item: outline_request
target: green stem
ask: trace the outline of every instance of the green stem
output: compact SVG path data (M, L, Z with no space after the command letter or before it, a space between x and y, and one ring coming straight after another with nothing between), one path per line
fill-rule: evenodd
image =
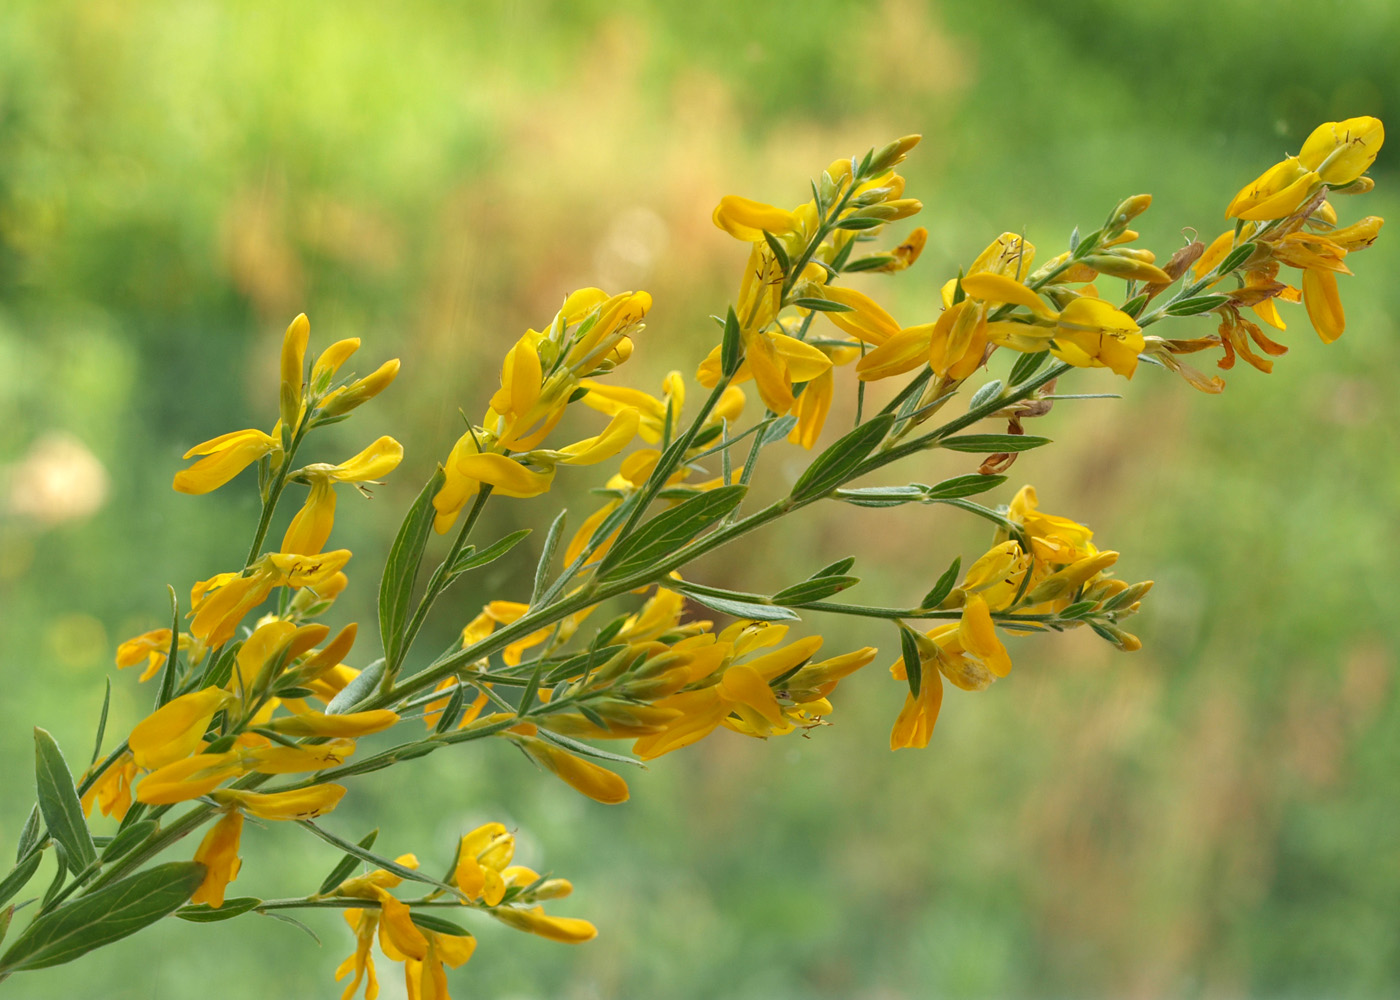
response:
M260 555L274 513L289 476L297 450L305 436L307 421L303 420L299 425L275 477L263 507L258 527L245 562L245 568L253 565Z

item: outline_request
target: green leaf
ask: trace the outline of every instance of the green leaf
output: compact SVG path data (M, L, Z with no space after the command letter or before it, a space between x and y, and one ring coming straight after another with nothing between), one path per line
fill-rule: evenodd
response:
M782 244L769 231L763 230L763 236L766 243L773 254L781 269L786 274L791 268L791 263L788 255Z
M199 923L212 923L231 919L255 909L264 901L255 897L235 897L225 899L221 907L215 909L206 903L184 906L174 912L174 916L189 921Z
M841 576L847 574L856 561L854 556L850 556L832 563L813 574L808 578L813 580L828 576Z
M281 912L271 911L261 911L261 915L289 924L295 927L308 935L319 947L322 943L320 938L311 928L301 921Z
M1027 451L1051 443L1051 439L1032 435L994 434L974 434L949 437L938 442L938 446L950 451L980 454L1007 453Z
M1070 605L1061 610L1058 616L1062 619L1066 619L1071 620L1079 618L1091 612L1098 607L1098 602L1094 601L1081 601Z
M465 553L449 572L454 576L484 566L500 558L531 533L532 529L524 528L510 533L485 548L471 554Z
M821 298L807 297L793 299L789 304L801 308L822 312L843 312L854 311L852 306Z
M42 860L42 852L35 852L26 859L17 863L0 883L0 905L7 903L29 882Z
M916 640L911 630L901 625L899 629L900 635L902 657L905 667L910 694L917 698L920 692L922 677L922 665Z
M45 730L36 727L34 731L36 750L36 777L38 793L38 804L50 833L66 855L69 868L77 873L96 861L96 850L86 824L71 773L55 741Z
M1231 251L1215 268L1215 274L1226 275L1240 267L1254 254L1257 246L1253 243L1245 243Z
M328 831L309 820L295 820L298 825L308 830L316 836L347 853L366 861L403 879L430 885L443 890L456 897L460 894L456 888L416 870L375 854Z
M386 561L379 588L378 611L381 641L386 660L397 666L409 613L408 607L425 547L431 534L435 512L431 502L445 481L445 473L440 466L415 500L401 525Z
M545 680L552 685L556 684L574 677L581 676L604 664L614 656L628 648L624 643L616 645L601 645L567 659L552 669ZM609 623L609 630L613 623Z
M732 511L742 500L748 488L738 484L720 487L694 496L640 526L636 531L614 546L599 564L596 578L605 582L624 578L655 565Z
M321 884L317 891L320 896L329 893L347 879L361 862L361 858L347 853L334 867ZM367 851L372 847L376 840L379 832L378 827L359 840L357 846Z
M37 802L32 808L20 833L16 856L16 860L21 860L37 846L43 833Z
M852 576L840 576L832 575L804 581L781 590L772 597L773 603L781 605L798 606L824 600L860 582L860 578Z
M833 494L834 498L857 506L877 508L891 507L914 502L924 502L926 498L925 487L915 484L901 486L839 489Z
M471 933L466 929L455 923L444 918L431 914L422 912L421 909L412 909L409 914L413 923L431 932L455 936L472 937Z
M1014 364L1008 378L1008 384L1015 387L1029 380L1044 364L1050 356L1047 350L1034 353L1021 355Z
M549 572L566 520L567 510L561 510L551 524L545 539L544 545L535 570L532 593L528 604L532 606L536 605L544 591Z
M105 730L108 719L111 691L111 684L110 677L106 678L104 698L95 737L93 754L90 763L90 767L96 763L100 755L102 743L105 736Z
M589 757L614 763L634 766L646 769L646 765L636 758L607 751L583 742L541 728L537 731L537 736L562 748L576 755Z
M919 607L926 609L937 609L953 590L959 575L961 567L961 558L957 557L921 601Z
M875 254L848 263L843 269L845 273L857 273L870 270L874 270L894 262L895 256L888 254Z
M358 703L375 691L385 671L385 659L379 658L372 662L329 702L324 713L329 715L350 713Z
M56 851L56 867L50 883L43 895L40 906L42 912L48 910L60 891L64 886L68 869L62 849Z
M4 940L8 933L15 908L12 904L0 912L0 941Z
M195 862L170 862L144 871L67 903L50 913L36 918L0 959L0 973L42 968L66 963L90 951L129 935L168 915L184 904L205 878L205 866Z
M1188 316L1208 312L1228 303L1231 298L1227 295L1211 294L1178 300L1167 305L1165 311L1168 315L1177 316Z
M434 732L439 734L453 729L462 713L464 702L464 686L459 683L453 690L434 728Z
M1123 305L1121 311L1135 319L1139 316L1142 310L1150 299L1147 293L1143 293L1136 296Z
M171 640L166 659L161 675L155 706L158 709L170 700L174 693L178 663L178 643L180 631L180 623L178 599L175 589L168 585L172 613Z
M794 501L803 502L826 495L846 481L887 434L895 419L893 414L885 413L875 417L844 435L822 452L802 474L794 485L790 495Z
M222 687L228 684L232 676L233 667L243 643L238 641L224 647L223 652L216 658L211 658L200 682L200 688L215 686Z
M128 826L124 826L112 838L103 850L101 857L104 862L113 860L123 855L143 841L153 832L157 829L159 824L154 820L143 820Z
M725 321L722 339L721 356L721 371L726 376L732 376L738 370L743 359L742 343L740 333L740 327L732 305L728 310Z
M1006 481L1007 477L1002 475L987 475L975 473L948 479L925 489L925 495L932 500L971 496L993 489Z
M884 224L884 220L876 218L853 216L835 222L834 229L858 231L876 228Z
M766 621L795 620L801 618L789 609L738 598L724 597L708 593L698 593L685 588L686 596L702 605L733 617Z
M969 401L968 410L975 410L999 398L1002 394L1003 384L999 379L995 379L978 388Z
M522 717L526 715L533 706L540 684L545 665L545 660L539 660L527 683L517 707L517 715Z

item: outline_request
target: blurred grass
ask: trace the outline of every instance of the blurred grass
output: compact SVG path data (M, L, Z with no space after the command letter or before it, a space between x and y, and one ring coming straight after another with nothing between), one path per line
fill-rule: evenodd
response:
M29 725L44 724L76 760L85 754L115 642L162 621L166 581L180 589L238 559L254 511L247 489L183 499L167 488L184 448L224 430L268 422L279 331L304 309L318 341L362 335L365 365L405 358L395 390L328 435L327 457L391 432L409 448L405 465L371 503L343 502L337 530L363 565L341 608L369 621L374 571L403 507L492 386L502 350L576 286L647 287L657 300L628 378L643 385L702 357L743 253L708 221L723 192L795 204L809 176L832 159L913 130L927 137L906 171L932 238L910 274L867 285L905 321L933 312L937 286L1002 230L1025 231L1047 256L1127 193L1153 191L1142 243L1168 254L1186 226L1214 236L1229 195L1323 120L1392 110L1398 13L1388 2L1159 5L887 2L399 4L15 0L0 15L0 485L8 496L62 440L101 463L51 481L66 521L9 513L0 520L1 757L11 769L0 811L3 850L28 811ZM1397 448L1397 253L1385 235L1342 282L1351 329L1326 350L1296 315L1275 375L1236 370L1218 399L1145 369L1118 400L1062 405L1042 423L1058 445L1020 459L1012 479L1037 483L1045 507L1091 523L1129 577L1155 577L1139 655L1121 656L1081 634L1015 642L1015 674L980 697L950 695L932 747L891 756L884 745L901 694L877 666L843 686L833 729L765 745L724 734L632 777L633 802L607 810L546 782L505 746L435 756L362 785L333 819L345 833L382 825L381 846L445 866L454 835L488 818L519 827L523 862L570 876L579 892L558 910L599 922L600 940L577 950L485 926L458 995L592 997L1393 996L1400 988L1396 654ZM251 916L218 928L174 924L9 988L19 996L175 997L206 980L220 997L333 996L330 973L351 945L336 919L312 920L326 946ZM711 583L783 584L847 553L861 553L867 599L916 599L955 554L977 555L981 526L820 511L706 567ZM239 893L312 884L332 860L285 829L249 830ZM525 571L499 566L461 594L424 647L440 645L485 598L520 595ZM1338 210L1394 215L1390 150L1381 153L1376 194ZM125 675L114 680L114 721L135 721L151 696ZM541 518L549 500L500 507L499 530ZM835 622L831 645L891 641ZM1122 381L1086 372L1082 391L1117 391ZM386 997L400 996L396 970L383 963Z

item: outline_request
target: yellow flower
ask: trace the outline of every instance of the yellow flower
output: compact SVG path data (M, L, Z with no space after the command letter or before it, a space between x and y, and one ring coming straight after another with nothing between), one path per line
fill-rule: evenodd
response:
M511 733L510 738L533 759L585 796L604 804L619 804L629 799L629 791L625 781L617 774L534 736Z
M172 638L170 628L149 631L125 641L118 646L115 658L116 665L121 670L144 662L145 668L137 680L143 683L157 675L166 662ZM189 649L192 644L189 636L181 634L177 640L179 649Z
M238 750L240 766L245 770L272 775L318 771L341 764L353 754L356 746L354 739L342 738L319 744L296 746L272 745Z
M345 714L329 715L314 711L275 719L267 724L267 728L286 735L297 736L357 737L381 731L391 727L398 721L399 716L391 710L382 709Z
M776 236L782 236L793 232L799 227L798 218L795 213L743 197L731 195L723 197L715 209L712 218L715 225L741 241L763 244L765 231Z
M352 458L338 465L318 464L305 467L297 474L309 480L310 489L304 505L293 518L285 534L281 548L284 553L311 555L321 552L333 527L336 498L332 484L374 482L393 471L401 462L403 455L402 445L390 436L383 436Z
M215 754L198 754L177 759L158 767L143 778L137 788L136 797L139 802L154 805L167 805L189 800L208 794L228 779L244 772L237 751Z
M213 716L231 700L232 695L218 687L209 687L173 699L136 725L129 736L128 743L138 765L143 768L154 769L189 756L197 749Z
M1345 328L1345 315L1340 298L1335 274L1329 270L1310 268L1304 271L1302 286L1303 301L1312 325L1324 343L1331 343L1340 337Z
M281 352L280 409L281 420L286 427L295 431L302 409L305 370L304 361L309 335L309 321L305 314L299 314L292 322L285 333Z
M1298 155L1299 161L1309 169L1316 171L1322 182L1332 187L1343 186L1355 180L1371 166L1384 140L1384 129L1380 119L1368 116L1321 124L1308 137Z
M224 901L227 885L235 879L241 866L238 851L244 817L237 809L226 812L204 837L192 860L206 866L206 873L203 881L190 898L191 904L206 903L213 908L221 908Z
M90 816L93 804L97 803L103 815L112 817L120 821L124 818L132 802L131 787L139 768L132 754L128 751L119 756L102 774L82 797L81 803L85 814Z
M337 416L349 412L380 393L394 381L400 369L400 359L392 359L382 364L375 372L348 385L332 391L321 404L321 412L327 416Z
M334 809L345 793L345 787L337 784L325 784L302 789L296 789L282 792L260 793L235 789L226 789L214 791L211 796L222 805L231 805L265 819L276 821L285 821L314 818Z
M225 484L254 462L280 448L280 440L254 428L227 433L191 448L183 457L205 456L192 466L175 474L173 485L178 492L197 495L210 492Z
M264 556L250 568L249 575L223 574L197 584L192 591L193 616L190 626L191 635L211 646L217 646L229 640L245 615L262 603L277 585L318 590L334 583L351 556L350 551L342 549L313 555L273 553Z
M576 918L565 918L550 916L539 906L527 908L508 907L491 910L492 915L502 922L517 929L529 932L557 942L573 944L590 941L597 936L596 927L588 921Z
M351 1000L357 991L362 978L366 977L366 1000L376 1000L379 992L378 980L371 951L379 920L378 912L355 908L344 910L344 918L350 926L356 937L356 950L336 969L335 978L337 982L353 971L353 979L342 994L342 1000Z
M1073 300L1060 312L1055 329L1051 351L1062 360L1080 367L1107 367L1118 374L1131 378L1136 368L1139 356L1145 348L1145 338L1133 318L1102 300L1084 295Z
M509 867L514 851L514 838L503 824L494 821L479 827L462 837L459 845L457 861L450 880L470 899L483 901L487 906L497 906L501 901L508 887L502 873Z

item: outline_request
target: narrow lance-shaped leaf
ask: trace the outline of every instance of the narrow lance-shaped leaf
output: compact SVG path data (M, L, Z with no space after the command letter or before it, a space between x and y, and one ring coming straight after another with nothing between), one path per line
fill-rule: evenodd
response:
M1050 438L1028 435L998 434L974 434L950 437L937 441L937 446L944 449L958 452L980 454L1007 453L1027 451L1050 443Z
M362 860L354 854L346 854L334 867L318 888L317 893L323 895L332 891L349 877ZM357 846L366 851L373 847L379 832L377 827L366 835L359 841Z
M614 546L599 564L598 579L608 581L624 578L655 564L659 559L672 554L707 528L725 516L740 503L747 490L742 484L721 487L699 494L643 524L633 533Z
M205 903L182 907L174 912L174 916L191 922L202 923L211 923L227 920L255 909L262 904L263 900L256 897L234 897L225 899L221 907L214 908Z
M939 578L920 603L920 608L931 609L937 609L954 589L961 567L961 557L957 557L943 574Z
M413 587L427 541L431 534L434 515L432 500L445 481L445 472L439 467L414 502L401 526L388 556L380 583L378 610L381 640L387 662L397 665Z
M32 808L21 831L16 854L16 860L20 860L38 845L43 832L39 807L37 802Z
M154 867L72 901L33 921L0 959L0 973L48 967L68 962L90 951L129 935L168 915L185 903L205 877L205 866L195 862L172 862Z
M856 560L855 556L850 556L832 563L819 570L808 578L813 580L828 576L844 576L854 565Z
M453 576L484 566L500 558L531 533L532 529L525 528L514 531L479 551L464 552L450 571Z
M699 592L686 588L681 588L689 598L706 607L737 618L744 618L763 621L796 620L799 616L787 608L745 599L745 595L723 596L706 592Z
M1001 475L989 475L974 473L948 479L930 487L926 487L924 491L926 497L932 500L957 498L970 496L985 492L1005 482L1008 477Z
M522 717L528 714L533 705L538 692L542 675L544 671L545 661L541 660L537 664L523 692L517 708L517 715Z
M465 928L460 925L441 917L423 912L419 909L412 909L410 913L410 919L416 925L432 932L460 937L472 937L471 933Z
M1022 354L1014 364L1008 377L1008 384L1014 387L1028 380L1040 369L1050 356L1048 351L1041 351L1036 353Z
M324 713L329 715L350 713L358 703L374 692L385 672L385 660L381 658L372 662L331 699Z
M777 592L772 599L775 604L793 606L798 606L824 600L860 582L860 578L853 576L824 576L798 583Z
M894 414L878 415L839 438L817 457L798 479L790 494L793 500L802 502L823 496L843 484L886 435L894 421Z
M835 499L861 507L880 508L897 506L909 503L927 502L926 488L918 483L900 486L839 489L832 494Z
M900 634L902 657L906 672L909 689L913 697L918 697L921 688L922 678L922 663L920 658L916 640L912 631L901 624L899 629Z
M157 709L167 703L173 695L177 678L180 623L178 596L173 586L167 585L171 603L172 624L171 622L171 638L157 694L156 705Z
M110 861L120 857L138 845L157 829L158 823L154 820L143 820L128 826L123 826L104 848L101 856L103 861Z
M90 766L96 763L101 753L101 748L103 741L109 712L111 692L111 679L106 677L104 697L95 736L94 747Z
M42 859L42 853L36 852L25 859L17 863L5 877L0 880L0 905L5 904L17 894L29 881L37 869Z
M56 743L45 730L36 727L34 732L36 748L36 777L39 806L50 833L66 854L69 866L74 872L81 871L96 860L96 850L84 818L72 776Z
M636 758L607 751L584 742L540 728L537 736L576 755L589 757L614 763L646 768L645 764Z
M529 602L531 606L535 605L544 591L549 572L566 520L567 510L561 510L551 524L545 539L544 545L535 570L532 594Z
M414 869L407 867L343 839L308 820L297 820L296 823L321 839L346 852L387 871L403 879L433 886L457 896L459 892L456 888Z
M724 376L731 376L738 370L743 359L742 344L739 323L732 305L727 311L722 338L721 355L721 368Z

